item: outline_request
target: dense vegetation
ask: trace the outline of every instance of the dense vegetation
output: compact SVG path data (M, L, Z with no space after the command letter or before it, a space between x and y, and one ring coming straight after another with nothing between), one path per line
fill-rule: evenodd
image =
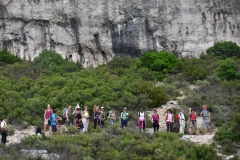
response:
M177 59L172 53L151 51L139 58L132 59L126 58L114 57L112 61L96 68L91 67L84 69L80 65L69 62L52 51L44 51L41 55L32 62L20 61L11 62L3 61L0 67L0 106L0 118L7 114L11 124L19 124L26 121L34 125L38 125L42 124L43 114L47 104L50 103L52 107L61 110L69 104L75 106L78 102L82 106L88 105L91 109L94 104L106 106L107 110L114 106L119 113L123 107L127 107L131 111L130 120L135 120L134 113L141 107L148 109L160 106L171 99L176 100L176 97L183 95L187 97L178 103L184 108L190 107L196 109L198 114L202 109L202 105L207 105L212 114L212 121L214 126L220 127L216 135L216 140L223 145L223 153L233 153L237 144L239 143L239 135L236 133L239 115L234 115L239 112L240 86L240 60L238 57L222 58L221 54L226 54L222 51L220 55L213 54L203 55L199 59L195 58L183 58ZM179 153L180 156L186 157L189 151ZM56 143L56 144L61 142L56 142L58 138L50 139ZM34 141L30 144L35 146L38 140ZM120 151L116 150L116 154L121 157ZM154 144L154 137L148 141ZM84 154L94 158L93 154ZM181 148L187 145L181 143ZM133 154L138 152L133 148ZM84 134L78 138L84 138ZM142 143L146 143L144 137ZM41 143L47 143L44 139ZM164 153L164 149L158 151ZM6 50L0 52L8 53ZM159 152L154 149L154 153ZM91 136L87 138L91 139Z
M114 125L104 131L98 131L88 134L80 134L72 136L66 135L61 135L49 138L47 137L40 138L36 136L26 138L20 146L6 150L0 158L4 158L6 159L11 156L19 158L20 156L24 157L24 155L18 154L18 155L13 151L20 150L23 148L28 149L46 149L52 153L56 153L60 154L62 160L68 159L75 160L83 159L84 160L102 160L100 159L109 160L115 159L120 160L128 159L137 160L167 160L171 159L176 160L186 160L184 159L197 160L201 159L204 160L217 160L217 156L213 145L210 146L204 145L199 146L191 142L187 142L180 140L180 135L173 133L168 133L160 132L153 135L146 134L142 134L132 129L128 129L120 130L117 125ZM8 153L8 156L4 155Z

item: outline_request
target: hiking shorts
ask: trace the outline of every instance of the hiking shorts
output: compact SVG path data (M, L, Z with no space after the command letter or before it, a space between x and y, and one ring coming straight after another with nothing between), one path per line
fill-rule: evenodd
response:
M204 120L202 122L202 127L203 129L210 128L211 128L211 124L208 123L208 119Z
M190 121L190 128L193 127L197 128L197 121Z
M44 122L45 125L48 125L48 119L45 119Z

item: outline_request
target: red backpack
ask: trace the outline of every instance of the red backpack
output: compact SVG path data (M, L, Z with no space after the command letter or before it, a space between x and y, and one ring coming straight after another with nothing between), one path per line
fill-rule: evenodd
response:
M180 120L180 118L179 114L176 114L176 119L179 123Z

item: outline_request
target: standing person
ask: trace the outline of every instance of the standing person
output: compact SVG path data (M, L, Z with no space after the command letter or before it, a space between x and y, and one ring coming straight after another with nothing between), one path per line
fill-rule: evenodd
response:
M66 116L65 114L66 118L66 125L69 127L72 121L71 118L72 114L71 110L72 106L69 105L66 111Z
M197 134L197 115L195 110L190 108L189 109L190 123L191 133L189 134Z
M77 106L76 109L75 114L74 112L75 116L75 124L78 129L83 129L83 126L81 125L82 121L82 116L80 110L80 106Z
M109 114L110 124L116 124L116 115L115 110L113 107L111 111Z
M123 126L127 127L128 123L128 117L127 108L125 107L123 111L122 113L121 111L121 119L122 123L121 124L121 128L125 127Z
M168 109L166 115L165 113L166 119L167 132L170 132L168 131L173 132L174 117L174 116L171 109Z
M181 109L181 112L179 114L180 119L179 124L180 122L180 128L179 133L180 133L184 134L185 126L185 122L184 109Z
M82 113L82 121L84 126L83 131L83 133L88 131L89 119L90 115L89 117L88 106L85 106L85 108L83 112Z
M143 131L145 131L146 121L145 122L146 116L146 112L144 112L143 108L140 108L140 111L138 113L138 125L140 133L143 128Z
M2 122L1 123L1 131L2 139L1 143L5 144L6 142L7 136L7 132L9 128L8 127L6 121L7 123L7 117L4 117Z
M160 119L158 113L157 115L157 110L153 110L152 120L153 124L154 132L158 131L157 132L159 131L159 127Z
M203 128L202 132L203 136L206 132L206 129L207 127L210 134L211 136L211 120L210 113L207 109L207 106L203 106L203 110L200 114L200 117L201 115L203 120L202 121L202 130Z
M51 122L52 130L52 134L55 135L57 134L57 126L58 120L62 120L62 118L57 116L56 112L57 114L57 109L55 109L54 108L53 113L51 116Z
M101 122L100 120L101 123L101 126L104 127L105 113L103 105L101 108L101 112L100 110L101 114L100 118Z
M48 124L48 121L49 117L50 119L53 112L49 103L47 106L47 108L44 113L44 132L45 134L48 125L50 126L49 129L50 133L51 131L51 124Z
M100 120L101 112L99 111L99 107L96 105L94 105L94 128L95 130L97 126L101 124L101 118Z

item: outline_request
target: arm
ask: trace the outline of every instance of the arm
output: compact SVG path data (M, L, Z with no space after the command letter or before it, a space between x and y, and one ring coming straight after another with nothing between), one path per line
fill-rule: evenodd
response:
M66 117L67 121L69 121L68 114L68 110L67 108L65 115L66 113Z
M203 113L203 110L200 114L201 117Z
M44 116L44 121L46 119L45 114L46 116L46 111L45 109Z
M209 113L209 118L208 123L211 123L211 119L210 112Z

